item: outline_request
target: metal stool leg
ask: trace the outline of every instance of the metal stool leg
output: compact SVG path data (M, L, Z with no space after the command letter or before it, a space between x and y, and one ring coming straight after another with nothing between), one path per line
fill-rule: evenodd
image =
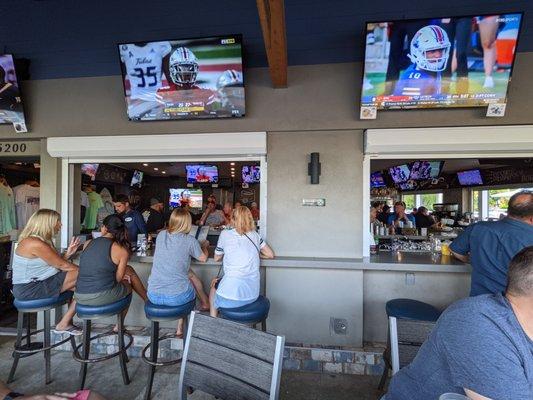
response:
M155 363L157 362L159 339L159 321L151 321L151 336L150 357L151 361ZM149 365L149 369L148 378L147 388L145 394L145 400L150 400L151 394L156 367L155 365Z
M89 359L90 351L91 325L91 320L84 319L83 322L82 352L83 351L82 357L85 361ZM79 376L79 389L82 390L85 385L86 376L87 372L87 363L83 362L82 361Z
M266 332L267 329L266 320L265 318L261 323L261 330L264 332Z
M19 311L18 313L17 330L17 337L15 345L15 349L16 348L20 347L22 340L23 333L24 313ZM12 366L7 382L8 384L12 382L19 362L20 354L15 352L14 351L13 358L14 358Z
M44 341L43 339L44 344L44 348L49 347L51 343L50 322L50 310L45 310L44 313ZM51 349L44 350L45 366L45 384L49 384L51 381Z
M125 347L124 338L124 334L123 317L122 313L117 314L118 325L118 340L120 355L120 363L124 384L127 385L131 382L129 378L126 364L127 362L127 357Z

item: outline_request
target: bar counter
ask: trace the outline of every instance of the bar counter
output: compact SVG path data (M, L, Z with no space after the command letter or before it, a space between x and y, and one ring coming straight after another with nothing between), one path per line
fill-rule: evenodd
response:
M324 258L302 257L277 257L272 260L261 260L261 266L267 268L309 268L330 269L363 270L406 271L433 272L471 272L470 264L466 264L456 259L452 256L444 256L439 254L423 253L397 252L380 252L376 255L373 255L367 258ZM153 263L153 254L149 250L146 255L141 256L135 254L131 257L130 261L134 263ZM192 266L213 266L220 267L221 262L215 262L213 258L209 258L206 263L192 262Z
M261 260L261 292L269 298L271 306L266 328L271 332L285 335L288 342L310 344L359 347L365 342L385 342L387 335L387 318L385 312L385 303L392 298L411 298L426 302L443 309L456 300L468 296L471 267L453 258L429 253L381 252L369 258L348 258L277 257L272 260ZM219 272L221 265L211 258L205 263L193 262L190 267L200 278L207 293L211 281ZM144 314L144 304L138 296L134 296L125 322L127 326L149 326ZM142 256L133 254L129 262L146 285L152 267L153 255L149 252ZM337 334L331 330L335 319L342 319L348 325L345 334ZM175 327L175 322L161 324L166 327ZM111 319L105 323L114 323Z

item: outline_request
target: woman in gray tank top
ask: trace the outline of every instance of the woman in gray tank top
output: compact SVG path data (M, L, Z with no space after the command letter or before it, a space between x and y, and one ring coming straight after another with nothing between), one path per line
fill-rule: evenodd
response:
M132 289L146 302L147 297L145 287L133 268L128 265L130 254L130 244L127 237L127 230L123 220L120 216L114 214L105 218L101 229L102 237L86 242L83 252L80 257L79 274L74 297L80 304L89 305L104 305L113 303L120 300L131 293Z
M56 250L53 243L53 238L61 229L60 214L53 210L41 209L31 216L19 237L19 243L13 255L12 270L13 292L15 299L26 300L31 300L55 297L66 291L71 290L75 287L78 274L78 266L67 261L73 256L80 244L79 239L73 238L63 258ZM80 329L72 324L72 319L75 313L75 302L72 301L67 311L62 318L56 325L55 332L78 335L82 333Z

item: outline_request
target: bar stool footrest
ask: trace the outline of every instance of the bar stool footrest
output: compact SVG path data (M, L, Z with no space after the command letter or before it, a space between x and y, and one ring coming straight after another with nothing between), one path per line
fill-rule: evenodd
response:
M129 347L133 344L133 339L132 335L128 332L124 330L124 336L128 338L128 342L125 344L124 349L111 354L108 354L104 356L85 359L84 360L79 352L84 343L77 345L73 351L73 357L76 361L87 364L94 363L110 359L120 355L122 351L126 352ZM100 338L119 334L113 330L110 331L98 334L90 338L90 342Z
M150 341L143 349L142 352L142 360L149 365L154 366L167 366L176 364L182 361L182 357L175 359L164 361L160 361L152 362L146 355L146 353L150 348L152 344ZM170 333L159 337L158 339L158 343L162 342L162 341L175 338L175 333ZM183 355L183 350L182 353Z

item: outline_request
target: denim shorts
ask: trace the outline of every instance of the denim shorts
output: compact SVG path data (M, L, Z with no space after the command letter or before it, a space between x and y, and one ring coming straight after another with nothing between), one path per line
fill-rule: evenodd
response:
M172 295L162 294L150 292L147 293L148 299L154 304L166 306L179 306L190 302L195 299L195 290L191 287L186 291L180 294L176 295Z
M216 309L223 308L236 308L244 306L252 303L257 299L251 300L234 300L225 298L217 294L216 293L215 302L215 307Z

